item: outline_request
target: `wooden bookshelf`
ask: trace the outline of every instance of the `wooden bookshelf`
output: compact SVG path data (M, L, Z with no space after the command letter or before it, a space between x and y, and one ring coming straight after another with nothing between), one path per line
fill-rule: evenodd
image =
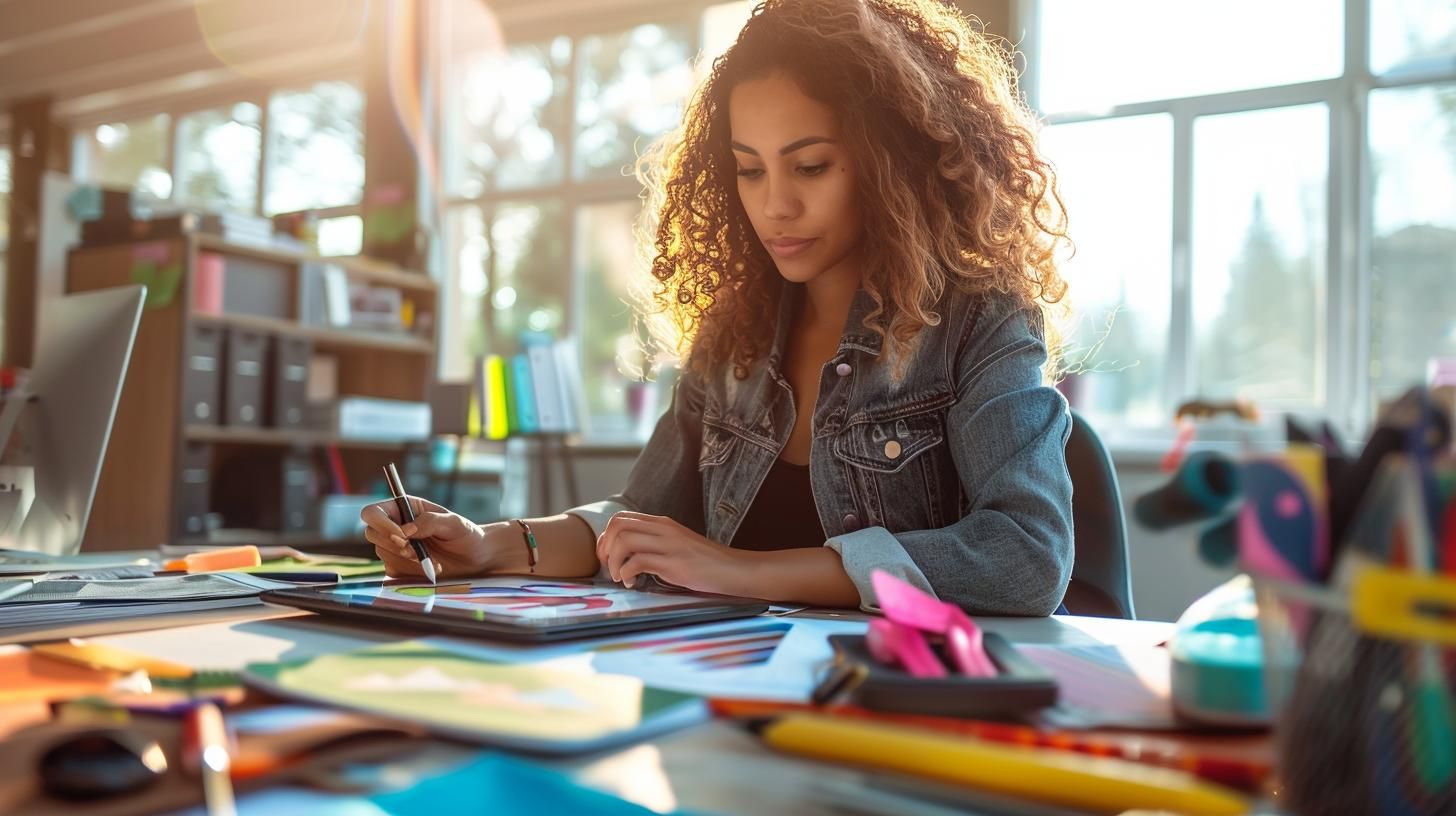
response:
M434 352L433 342L415 335L311 326L288 320L250 315L224 315L198 314L193 317L194 323L243 328L274 334L309 338L317 347L338 350L349 349L404 352L414 354L428 355Z
M309 339L315 354L331 355L337 363L338 395L425 401L434 372L435 334L346 329L311 324L299 319L305 266L316 262L338 265L350 281L395 288L414 303L417 315L439 316L438 285L428 276L364 258L323 258L285 249L236 244L211 235L192 234L142 242L72 249L68 256L67 291L84 291L138 282L138 258L166 257L166 265L180 264L181 274L171 298L165 302L152 301L145 309L123 390L84 543L88 550L145 549L198 537L183 535L176 506L181 489L183 448L199 442L210 446L214 501L219 471L246 457L283 456L292 450L337 447L350 485L369 485L383 463L397 458L405 443L343 439L333 432L316 429L183 424L183 388L193 327L242 328L269 335ZM255 271L229 266L226 274L263 274L287 291L284 305L274 316L199 313L193 307L199 251L248 260ZM316 533L279 533L280 540L316 547L358 547L359 541L326 541Z
M309 447L334 446L344 449L364 449L396 451L409 444L419 444L409 442L366 440L343 438L335 434L324 431L268 428L239 428L224 426L189 425L184 427L183 435L186 440L219 444L267 446L272 447Z
M226 241L220 237L206 234L194 234L191 239L199 249L228 254L245 256L287 264L297 264L312 262L337 265L344 268L350 278L378 285L387 285L414 292L436 292L439 285L430 277L422 273L403 270L387 262L356 256L319 256L281 248L263 247Z

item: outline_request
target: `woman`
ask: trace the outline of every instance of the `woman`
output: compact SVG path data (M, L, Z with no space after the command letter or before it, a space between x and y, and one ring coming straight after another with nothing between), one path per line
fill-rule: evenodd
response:
M657 203L653 266L658 310L672 319L690 353L673 398L619 496L548 518L478 525L435 505L401 531L388 502L366 508L367 536L394 575L420 575L405 538L423 538L445 577L528 572L554 577L605 575L630 587L649 577L697 591L827 606L875 606L869 573L880 568L979 614L1047 615L1060 605L1072 564L1071 491L1063 450L1071 426L1066 403L1043 379L1056 357L1043 316L1065 293L1053 256L1066 231L1051 169L1038 153L1031 118L1016 96L1008 55L953 11L931 0L769 0L760 6L691 100L678 133L659 147L650 184Z

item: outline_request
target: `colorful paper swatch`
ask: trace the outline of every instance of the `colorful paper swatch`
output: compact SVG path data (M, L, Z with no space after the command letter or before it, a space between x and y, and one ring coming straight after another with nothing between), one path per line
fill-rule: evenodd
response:
M779 620L708 632L680 633L618 642L596 647L594 651L601 653L640 651L654 657L677 657L694 669L703 670L718 670L766 664L791 628L791 624Z

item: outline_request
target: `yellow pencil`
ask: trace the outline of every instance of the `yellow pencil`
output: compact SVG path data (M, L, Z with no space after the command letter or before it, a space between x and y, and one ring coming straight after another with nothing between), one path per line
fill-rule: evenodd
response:
M36 644L31 650L36 654L96 669L110 670L126 673L143 670L153 679L185 680L195 673L191 667L139 654L113 646L76 639L68 641Z
M762 729L763 740L776 749L810 757L896 771L1032 800L1078 808L1115 812L1133 809L1159 810L1216 816L1248 813L1249 802L1235 792L1197 779L1188 773L1109 758L1083 756L1045 749L994 744L972 738L945 735L917 729L810 714L794 714L781 718Z

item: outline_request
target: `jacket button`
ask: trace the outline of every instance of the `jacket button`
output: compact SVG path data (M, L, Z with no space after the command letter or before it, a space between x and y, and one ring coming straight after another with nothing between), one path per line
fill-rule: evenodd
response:
M898 441L890 440L885 443L884 450L885 455L890 459L897 459L900 455L902 451L902 446Z
M843 520L844 525L847 531L853 532L859 529L859 520L856 514L852 513L848 513L844 515Z
M850 364L841 362L834 368L838 376L842 377L849 376L853 370Z

